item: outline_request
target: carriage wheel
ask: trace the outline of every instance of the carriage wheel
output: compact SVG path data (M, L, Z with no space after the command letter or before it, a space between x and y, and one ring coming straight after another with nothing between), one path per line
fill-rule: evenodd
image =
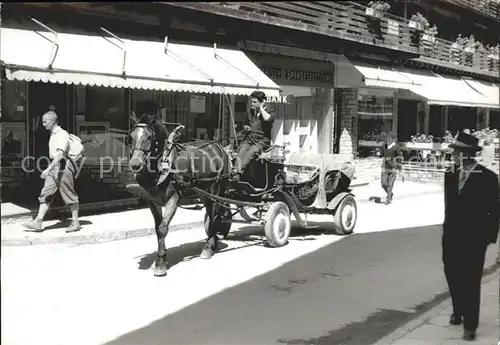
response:
M350 194L344 198L336 209L334 213L335 228L339 234L344 235L351 234L354 230L357 220L357 207L355 199Z
M275 247L279 247L283 246L288 243L288 239L291 231L291 221L290 212L288 206L284 203L279 201L272 203L267 212L265 218L265 226L264 224L265 235L270 246Z
M221 216L225 219L231 221L232 217L230 210L223 209L223 212L216 219L211 226L216 227L217 231L217 236L220 240L227 238L231 228L231 222L225 222L221 221ZM204 226L205 230L207 236L209 236L210 224L210 216L205 212L204 222Z

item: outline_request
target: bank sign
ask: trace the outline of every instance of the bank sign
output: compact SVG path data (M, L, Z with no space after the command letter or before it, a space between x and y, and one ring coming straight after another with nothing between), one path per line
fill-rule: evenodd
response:
M301 71L288 69L270 68L262 68L261 70L271 79L293 80L300 81L308 81L313 83L332 84L334 83L334 78L333 74L312 72L306 71Z

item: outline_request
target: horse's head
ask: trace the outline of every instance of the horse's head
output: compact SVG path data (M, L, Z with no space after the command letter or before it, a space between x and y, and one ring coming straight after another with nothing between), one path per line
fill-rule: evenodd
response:
M153 118L145 117L144 119L134 126L129 135L128 143L131 145L130 150L130 167L136 172L142 172L149 164L150 160L156 160L162 153L165 147L165 141L167 137L167 132L164 126L158 121Z

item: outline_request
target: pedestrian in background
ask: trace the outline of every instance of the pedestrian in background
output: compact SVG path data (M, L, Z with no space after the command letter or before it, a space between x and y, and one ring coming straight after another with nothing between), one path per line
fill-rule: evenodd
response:
M478 163L475 159L477 152L481 151L478 139L462 131L458 136L454 144L449 145L453 150L454 165L445 174L444 186L445 208L445 217L443 225L442 248L442 256L445 274L452 300L453 310L449 324L456 325L464 324L463 340L471 341L475 339L479 319L481 282L487 246L496 242L498 233L500 213L499 184L496 174Z
M77 172L80 161L83 156L83 147L81 143L73 144L69 133L59 126L57 114L51 110L43 115L42 119L42 123L46 130L50 131L49 146L49 154L51 161L49 165L41 174L41 178L45 180L39 199L40 205L37 217L23 226L36 232L43 232L43 221L55 194L59 190L62 198L66 205L70 205L72 216L72 222L65 232L72 232L79 231L81 228L78 217L79 207L79 199L75 191L74 184L74 179Z
M382 161L381 184L382 187L387 194L385 204L387 205L391 203L393 198L393 189L394 185L397 175L398 171L402 170L400 159L402 158L401 149L396 142L396 135L391 132L387 137L386 141L383 145L381 151Z

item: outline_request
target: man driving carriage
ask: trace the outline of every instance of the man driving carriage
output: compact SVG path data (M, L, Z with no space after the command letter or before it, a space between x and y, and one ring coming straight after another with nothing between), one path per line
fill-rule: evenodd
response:
M266 96L264 92L260 91L254 91L250 96L252 104L251 108L246 119L242 137L238 138L241 142L238 153L238 158L232 180L238 182L251 161L258 157L270 145L272 128L275 118L273 111L266 109Z

